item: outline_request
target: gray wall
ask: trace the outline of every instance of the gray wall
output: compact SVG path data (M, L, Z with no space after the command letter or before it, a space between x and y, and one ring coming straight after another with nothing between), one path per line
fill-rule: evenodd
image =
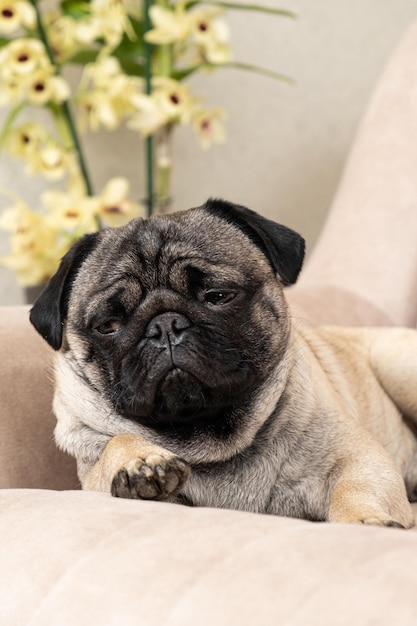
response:
M417 0L296 0L275 4L294 10L299 16L297 21L238 12L228 13L236 59L276 69L292 76L297 82L289 86L258 76L229 69L192 79L193 89L205 97L208 105L225 107L229 113L228 142L205 153L199 149L189 128L178 129L174 143L175 169L173 187L174 206L179 209L198 205L212 194L245 204L302 232L311 250L335 191L355 129L374 85L396 43L417 14ZM121 131L113 134L100 133L87 138L85 144L98 190L110 176L125 175L132 181L135 196L144 197L142 148L132 132ZM36 196L43 184L37 180L29 180L22 174L21 166L2 156L0 162L0 188L11 188L28 200L36 203ZM0 268L0 305L22 302L21 290L8 270ZM7 248L5 235L0 233L0 255Z

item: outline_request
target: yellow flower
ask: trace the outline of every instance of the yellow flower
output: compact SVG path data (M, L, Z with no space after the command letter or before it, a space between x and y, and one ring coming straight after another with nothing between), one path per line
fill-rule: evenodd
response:
M74 236L80 236L85 233L90 233L98 230L98 223L96 218L97 206L97 199L86 196L73 190L67 193L59 190L48 190L43 193L41 197L43 203L48 210L48 214L46 220L49 226L57 231L66 232Z
M224 10L214 7L196 9L191 15L192 23L192 34L195 41L200 48L201 55L206 62L218 64L225 63L231 60L232 56L231 48L229 44L230 36L228 27L226 23L218 18Z
M47 22L47 31L49 43L55 58L61 63L67 56L71 56L77 49L77 26L78 22L69 16L57 14L51 14L45 18Z
M67 169L67 165L66 152L57 145L51 142L42 149L39 154L38 171L44 175L48 180L57 180L61 179L65 176Z
M203 54L204 60L210 63L219 65L227 63L231 61L233 57L231 49L228 43L213 39L208 41L207 42L203 49Z
M47 67L49 64L43 44L35 39L23 38L15 40L3 47L0 53L0 75L5 79L9 79L13 77L28 77L39 67Z
M32 175L41 174L48 180L60 180L66 175L68 168L68 159L66 151L52 141L50 141L38 151L29 153L27 156L27 172Z
M90 24L91 33L96 32L96 36L102 37L105 41L107 45L104 51L105 54L116 48L120 44L125 32L130 39L135 39L135 34L130 22L127 8L133 5L122 0L92 0L90 7L91 7L92 18Z
M130 187L128 181L121 177L115 177L108 182L99 196L87 197L79 187L74 187L67 192L55 190L48 190L42 194L42 201L48 211L46 220L49 226L56 231L75 237L90 232L98 231L99 220L106 226L119 226L144 213L144 209L140 204L133 201L128 198Z
M43 105L48 102L60 103L67 99L70 93L68 85L64 79L56 75L56 71L49 61L42 43L34 39L18 39L3 47L0 52L0 100L4 103L15 103L20 100L27 100L33 104Z
M184 124L188 122L191 116L193 105L193 101L188 86L182 84L172 79L157 77L152 82L154 89L152 95L162 114L171 122L177 122Z
M14 106L21 101L24 95L24 85L18 80L14 78L10 78L2 82L0 80L0 105L10 105Z
M226 112L220 108L217 108L205 111L201 109L197 109L193 116L193 128L196 134L202 149L207 149L214 143L224 143L226 140L226 135L224 127L222 123L226 116Z
M68 84L62 77L55 75L55 69L51 66L40 69L33 73L27 86L27 99L33 104L38 105L42 105L50 102L61 103L69 98L70 94L70 89Z
M17 198L14 198L15 202L12 206L5 208L0 215L0 229L12 232L16 232L21 227L31 226L32 220L36 220L36 214L31 212L28 206L21 200Z
M75 21L75 41L84 45L90 45L98 40L104 40L106 45L99 56L105 56L119 45L125 32L130 39L135 39L135 33L133 29L129 18L130 16L140 18L141 12L137 0L92 0L89 6L90 13L85 17Z
M133 17L136 19L141 20L143 16L143 12L141 7L137 0L112 0L115 2L123 6L129 16Z
M48 133L43 127L36 123L32 122L27 122L10 130L6 138L5 147L9 154L16 158L26 158L30 155L37 152L48 137Z
M157 5L150 6L149 14L154 28L148 31L145 36L145 40L153 44L168 44L183 41L187 39L191 31L192 23L190 16L185 10L184 2L178 2L173 9L164 8Z
M0 33L6 35L12 34L22 26L26 28L33 29L36 23L36 14L32 5L25 0L0 0Z
M75 40L85 46L89 46L99 38L101 34L100 29L100 22L93 17L89 16L89 17L77 21L75 25Z
M142 136L146 137L154 133L167 123L168 117L163 113L155 100L151 96L144 94L137 94L132 99L132 103L137 111L128 121L128 127L139 131Z
M22 286L28 286L41 285L47 282L58 269L59 259L54 263L51 259L47 258L36 252L30 251L23 253L19 250L11 253L0 258L0 263L9 269L15 274L18 283ZM14 243L15 239L12 239L12 247Z
M167 123L179 123L184 124L190 121L195 102L190 93L188 86L182 84L172 79L160 77L155 77L152 82L153 90L151 95L139 94L132 96L131 102L135 108L135 112L129 120L128 127L139 131L142 136L146 137L154 133Z
M50 180L58 180L63 178L66 174L73 175L75 169L78 174L79 170L78 166L74 166L74 153L63 148L52 138L45 128L34 122L28 122L11 129L6 137L5 148L10 155L16 158L20 158L24 160L26 164L26 172L30 175L42 174L46 178Z
M119 62L113 57L106 57L86 67L77 99L80 108L82 126L87 126L92 130L97 130L102 126L110 130L117 128L125 116L129 115L135 111L133 100L136 94L140 92L143 82L137 78L128 76L122 72Z
M84 74L82 82L84 84L90 83L94 90L101 90L113 97L116 96L124 99L127 103L131 94L141 91L143 84L143 80L139 78L127 76L123 71L119 62L114 56L100 58L97 62L87 65Z
M109 88L112 80L120 74L122 70L119 61L114 57L111 56L100 59L95 63L91 63L86 66L83 78L83 81L89 81L97 88Z
M227 24L218 17L224 13L223 9L217 7L199 8L187 12L184 2L178 2L173 8L165 8L154 4L150 9L150 15L154 28L146 33L145 40L153 44L162 44L184 43L183 49L179 48L180 53L187 52L189 57L192 48L190 44L195 44L197 55L197 61L218 64L225 63L231 60L232 54L229 42L229 30ZM185 41L188 45L185 49Z
M117 129L121 121L117 112L112 104L103 93L94 92L83 95L79 100L81 106L80 125L83 130L87 126L91 131L96 131L101 127L111 130Z
M16 200L14 205L5 209L0 218L0 228L13 232L10 239L11 252L0 259L2 264L15 272L19 283L23 285L30 285L41 284L50 278L56 271L60 258L64 252L62 244L57 239L55 230L49 226L43 216L30 210L28 206L20 200Z
M143 206L138 203L133 201L128 198L130 190L129 182L124 177L117 177L112 179L107 183L98 199L99 201L98 214L105 226L110 226L114 227L123 225L132 219L145 213Z

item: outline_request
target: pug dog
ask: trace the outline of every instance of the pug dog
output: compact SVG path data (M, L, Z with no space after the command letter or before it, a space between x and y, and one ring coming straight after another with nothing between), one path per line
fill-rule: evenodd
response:
M56 352L54 409L57 419L55 435L58 446L75 457L83 489L105 491L117 497L162 500L197 506L220 507L313 520L411 528L415 521L409 501L417 500L417 332L410 329L319 327L291 318L283 289L296 281L305 255L302 236L244 207L213 198L200 207L170 215L134 220L120 228L111 228L82 237L64 257L57 272L31 310L31 323Z

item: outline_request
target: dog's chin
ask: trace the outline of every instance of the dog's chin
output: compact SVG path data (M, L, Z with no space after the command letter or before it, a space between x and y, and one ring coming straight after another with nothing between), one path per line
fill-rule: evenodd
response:
M151 407L138 398L136 402L134 400L129 403L129 407L122 407L121 413L127 418L149 427L156 429L174 428L179 426L192 425L203 421L207 422L216 421L231 405L231 397L225 397L224 393L209 388L192 374L179 368L173 368L159 382Z
M155 403L152 412L152 416L158 423L181 422L186 422L201 418L207 412L209 400L207 391L199 380L190 373L178 368L176 368L167 373L158 386L155 397Z

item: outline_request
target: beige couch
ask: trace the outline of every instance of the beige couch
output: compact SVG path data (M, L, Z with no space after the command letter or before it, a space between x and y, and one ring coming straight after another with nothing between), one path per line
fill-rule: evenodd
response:
M50 411L52 388L48 373L52 353L29 326L25 307L0 309L0 626L106 625L183 626L277 625L282 626L409 626L417 624L417 531L317 523L223 510L197 509L163 503L124 501L105 494L80 492L73 461L56 450L53 441L54 419ZM378 87L359 132L326 227L300 281L288 294L295 313L319 323L417 325L417 26L413 27L398 48Z

